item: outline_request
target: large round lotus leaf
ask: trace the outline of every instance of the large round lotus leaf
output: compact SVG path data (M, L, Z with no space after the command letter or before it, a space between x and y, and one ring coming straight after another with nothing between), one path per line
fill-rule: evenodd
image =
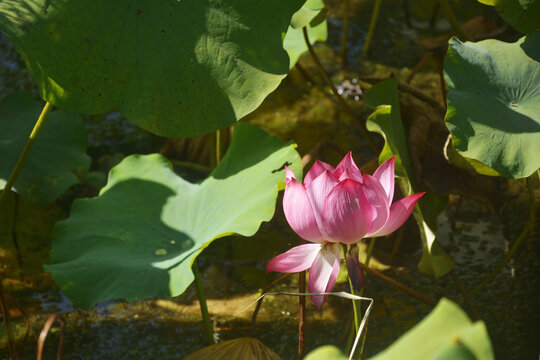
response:
M140 126L157 134L172 137L188 137L202 134L230 125L256 108L288 72L289 61L282 45L282 35L286 32L292 16L302 6L303 0L167 0L153 1L131 0L6 0L0 2L0 29L6 34L26 60L30 73L40 87L42 97L60 108L78 113L93 114L119 109L126 117Z
M463 43L454 37L449 41L450 46L445 59L445 75L450 91L447 96L448 110L445 118L447 126L451 133L455 149L464 157L475 159L492 168L505 177L520 178L529 176L540 167L540 64L535 54L540 46L540 32L529 35L528 41L525 37L514 43L506 43L495 40L487 40L476 43Z
M493 351L486 328L483 322L471 323L466 314L455 304L449 300L443 298L432 312L417 325L402 336L388 348L369 360L415 360L419 359L428 360L490 360L494 359Z
M196 256L216 238L235 233L249 237L257 231L261 222L270 220L273 216L278 189L278 182L285 181L285 165L290 166L297 173L301 173L300 158L293 145L286 145L278 139L251 125L239 124L235 129L232 143L226 156L210 176L200 184L189 183L174 173L168 160L158 154L128 157L111 170L107 184L96 198L75 200L72 207L70 218L57 224L54 234L51 255L52 265L47 267L64 293L78 306L87 310L98 302L113 299L135 300L157 296L175 296L181 294L193 280L191 265Z
M87 135L82 120L80 116L59 111L53 111L49 115L14 186L14 190L18 192L25 202L40 205L45 205L55 200L71 186L80 182L87 172L91 159L86 155ZM0 105L0 189L4 188L5 184L17 161L43 108L43 103L35 100L32 96L22 93L17 93L4 98Z

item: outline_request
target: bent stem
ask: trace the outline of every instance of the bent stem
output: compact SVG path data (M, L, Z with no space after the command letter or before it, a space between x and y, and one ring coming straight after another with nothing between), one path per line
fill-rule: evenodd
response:
M478 292L494 279L497 274L503 269L512 257L528 234L533 231L535 222L535 200L534 187L532 177L533 179L534 174L526 179L529 197L529 216L526 224L524 228L520 234L518 238L514 243L504 258L496 268L476 287L469 292L471 296ZM539 177L540 179L540 172Z
M377 21L378 21L379 14L382 1L383 0L376 0L374 6L371 17L367 35L362 49L362 52L364 55L368 53L370 48L371 41L373 37Z
M20 155L18 160L7 181L3 190L0 194L0 205L5 198L12 188L21 171L34 144L37 138L45 123L47 118L53 107L53 105L47 101L27 141L23 150Z
M192 269L194 276L194 281L196 286L196 290L200 306L204 327L206 338L209 345L214 343L213 331L211 322L209 314L202 280L198 265L196 259L192 265Z
M272 287L282 281L291 276L294 273L285 273L278 278L273 281L264 288L261 293L261 296L258 301L255 309L252 316L252 337L255 337L255 332L256 320L261 307L264 296L262 296L269 292Z
M314 51L309 39L306 26L303 30L304 39L308 48L310 54L327 85L329 86L337 101L343 108L347 113L351 117L358 120L357 117L349 106L343 98L338 92L334 84L324 69L320 61ZM373 140L370 136L368 131L365 125L362 121L358 121L361 132L363 136L366 140L373 151L377 154L380 152L377 146Z
M385 275L374 269L372 269L360 262L359 265L366 273L374 276L381 280L382 280L390 284L396 288L413 297L429 305L433 306L437 306L437 301L417 291L412 289L401 283Z

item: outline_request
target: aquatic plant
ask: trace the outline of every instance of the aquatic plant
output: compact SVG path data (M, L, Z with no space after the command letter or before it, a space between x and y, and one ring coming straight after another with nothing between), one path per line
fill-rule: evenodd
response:
M321 161L316 161L304 178L304 184L299 183L291 169L287 168L287 180L283 203L284 212L290 226L300 237L315 244L305 244L295 247L271 260L267 266L267 271L275 271L289 273L310 269L308 288L310 292L319 293L331 291L336 281L340 266L340 244L353 244L365 237L378 237L388 235L400 227L411 214L417 202L424 193L416 193L392 203L394 195L394 157L384 162L372 175L362 174L349 152L336 168ZM319 310L326 297L320 296L311 296L312 300Z

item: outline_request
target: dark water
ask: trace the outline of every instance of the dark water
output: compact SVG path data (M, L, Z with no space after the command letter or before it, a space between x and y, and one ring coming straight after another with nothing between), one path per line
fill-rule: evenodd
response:
M15 254L11 240L3 235L0 256L5 287L19 305L26 309L30 320L30 335L22 359L34 359L36 338L47 317L54 312L60 313L65 326L62 332L64 341L63 359L177 359L205 345L194 288L190 287L182 296L172 299L155 299L133 303L111 302L99 305L91 312L78 311L60 292L49 275L42 272L41 263L46 263L53 223L67 216L70 201L85 190L77 187L56 203L40 210L20 204L17 213L1 218L0 229L6 229L15 221L19 245L19 260ZM266 261L298 243L297 237L289 230L278 205L277 216L252 238L230 237L216 241L199 257L217 338L224 340L251 334L251 310L237 317L231 315L247 306L276 275L264 272ZM540 352L539 301L540 246L537 237L530 237L521 247L507 267L482 291L471 300L481 319L486 323L498 359L521 359L536 358ZM455 258L457 275L468 289L474 287L493 269L520 232L527 215L526 194L522 183L516 181L511 192L516 198L496 215L477 203L464 198L459 207L451 206L440 218L438 236L442 247ZM372 157L355 124L344 118L326 93L314 87L308 90L290 78L249 120L285 138L294 138L299 144L300 154L306 153L324 135L346 149L353 149L358 163L365 163ZM417 46L417 38L429 30L430 6L423 7L414 2L406 12L401 1L386 1L383 6L370 60L391 67L413 67L425 50ZM367 356L376 354L429 313L430 307L401 293L383 282L369 277L365 295L375 299L365 350ZM94 170L109 168L126 154L158 152L165 141L136 127L116 112L99 117L85 117ZM298 301L284 296L266 298L257 322L256 335L285 359L296 358ZM419 273L416 267L421 254L413 223L408 228L401 250L387 274L435 299L444 296L459 302L462 297L450 275L435 280ZM309 305L305 343L308 349L330 342L345 348L347 331L351 317L350 302L331 297L320 312ZM0 33L0 99L14 91L23 90L37 94L37 90L24 69L24 62ZM370 6L360 4L351 24L347 60L349 70L362 73L361 48L369 20ZM339 49L341 20L335 11L329 19L329 45L334 51ZM45 358L54 358L61 331L58 321L51 330L45 346ZM383 268L393 241L381 239L376 244L374 262ZM274 287L275 291L296 291L298 278L293 276ZM479 11L477 4L459 11L458 16L469 17ZM447 30L449 25L439 17L435 23L435 33ZM24 336L24 324L20 315L16 320L17 332ZM336 162L340 154L326 152L327 161ZM344 282L336 285L336 290L347 290ZM536 234L540 233L540 224L536 225ZM0 358L6 349L0 348ZM0 328L0 342L4 334Z

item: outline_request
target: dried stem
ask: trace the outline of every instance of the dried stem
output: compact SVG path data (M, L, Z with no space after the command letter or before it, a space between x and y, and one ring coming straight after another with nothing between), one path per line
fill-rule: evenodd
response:
M10 360L17 360L18 358L15 343L15 341L11 325L11 322L9 310L7 306L5 294L2 282L3 278L0 278L0 305L4 322L6 327L8 340L8 352Z
M427 304L432 306L436 306L437 301L417 291L412 289L401 283L383 274L376 270L370 268L364 264L360 262L359 264L365 272L388 283L407 294Z
M57 351L57 360L61 360L62 356L64 339L64 333L65 323L61 318L60 321L60 334L58 346Z
M216 166L220 164L221 158L221 132L220 130L216 130L215 137L215 152L216 162Z
M42 360L42 355L46 338L47 338L48 334L58 315L56 313L49 316L42 329L39 336L37 346L37 353L36 360Z
M270 291L271 288L278 283L284 280L292 275L292 273L286 273L281 276L273 281L265 287L262 291L261 295L265 294ZM264 297L263 297L258 300L258 301L255 309L252 316L252 335L254 338L255 334L255 330L256 320L262 304Z

